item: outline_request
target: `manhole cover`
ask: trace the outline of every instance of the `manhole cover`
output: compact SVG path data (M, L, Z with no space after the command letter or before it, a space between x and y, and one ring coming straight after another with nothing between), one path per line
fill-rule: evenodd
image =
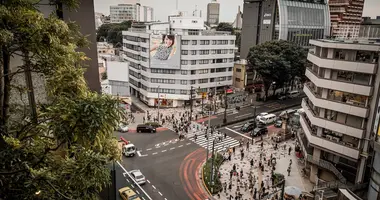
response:
M174 183L172 184L177 186L181 184L178 182L172 182Z

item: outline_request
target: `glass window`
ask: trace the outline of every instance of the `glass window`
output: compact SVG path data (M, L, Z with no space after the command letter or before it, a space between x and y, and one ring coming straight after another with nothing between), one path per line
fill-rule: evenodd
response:
M187 80L180 80L180 83L183 85L187 85Z
M183 75L187 75L188 71L186 70L181 70L181 74Z
M370 76L369 74L359 73L354 73L353 82L356 83L366 85L368 85L370 80Z
M236 71L237 72L241 72L241 69L240 68L236 68L235 72Z
M345 103L351 104L364 107L368 98L368 97L361 95L354 94L350 93L333 90L329 90L328 95L328 99L330 100L339 101Z
M197 40L192 40L192 45L197 45Z
M199 79L198 82L200 84L204 83L208 83L208 79L206 78L204 79Z
M367 51L357 51L356 57L356 61L363 62L372 62L371 58L373 54L373 52Z
M187 65L188 63L188 61L186 60L181 60L181 64L183 65Z
M188 55L188 50L182 50L181 53L183 55Z
M182 40L181 43L183 45L188 45L189 41L190 40Z
M191 60L191 65L196 65L196 60Z
M197 51L195 50L191 50L191 55L196 55L197 53Z

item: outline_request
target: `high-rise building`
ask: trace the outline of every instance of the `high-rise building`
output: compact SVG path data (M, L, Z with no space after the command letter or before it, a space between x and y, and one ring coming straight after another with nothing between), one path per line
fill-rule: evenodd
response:
M219 23L220 5L216 0L212 0L212 2L207 4L207 25L212 26L217 26Z
M232 25L233 25L234 28L241 29L242 27L242 13L240 9L240 6L238 6L238 11L235 19Z
M160 101L160 106L167 107L179 107L189 103L191 98L200 101L202 95L205 96L206 92L224 93L225 87L232 85L232 73L234 62L235 41L236 37L229 32L207 31L206 32L203 19L198 17L172 16L169 23L145 23L135 24L127 31L123 31L123 50L125 54L125 58L129 63L129 81L132 95L137 97L149 106L155 106Z
M120 23L124 21L128 21L130 20L144 22L148 22L153 21L153 8L146 6L141 6L141 4L137 3L135 4L119 4L115 6L110 6L110 22L113 23Z
M310 44L314 47L308 52L308 60L313 64L306 68L306 77L310 80L305 84L303 89L307 97L303 99L302 104L305 113L301 114L300 123L302 128L297 135L300 144L302 155L306 161L310 171L310 180L316 183L319 188L340 187L339 182L347 186L349 190L353 186L358 187L363 183L368 183L370 174L371 154L370 142L372 138L373 123L376 114L379 110L376 106L380 87L379 52L380 44L372 41L310 40Z
M312 1L296 0L244 0L242 34L241 51L240 55L243 60L247 57L250 47L263 43L267 41L282 39L294 42L299 45L308 48L310 39L321 39L330 35L330 20L329 9L326 0L316 0Z
M354 38L358 36L360 27L360 23L362 22L362 14L363 10L364 0L329 0L328 5L329 3L331 22L331 35L335 37L342 38Z

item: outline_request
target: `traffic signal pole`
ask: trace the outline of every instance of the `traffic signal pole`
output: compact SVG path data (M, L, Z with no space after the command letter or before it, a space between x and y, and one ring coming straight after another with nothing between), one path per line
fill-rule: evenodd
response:
M190 114L189 121L193 120L192 119L193 111L193 86L191 86L190 95Z

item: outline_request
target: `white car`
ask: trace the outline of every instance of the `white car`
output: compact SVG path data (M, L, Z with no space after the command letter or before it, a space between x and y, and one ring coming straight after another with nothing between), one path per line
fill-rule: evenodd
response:
M119 133L120 132L124 132L123 133L130 131L129 130L128 126L124 125L125 124L120 124L118 128Z
M270 113L263 112L265 113L259 113L261 114L257 115L256 119L257 121L261 119L260 118L269 114Z
M140 170L133 170L129 172L135 181L140 185L142 185L146 183L146 181L145 177L141 172Z

